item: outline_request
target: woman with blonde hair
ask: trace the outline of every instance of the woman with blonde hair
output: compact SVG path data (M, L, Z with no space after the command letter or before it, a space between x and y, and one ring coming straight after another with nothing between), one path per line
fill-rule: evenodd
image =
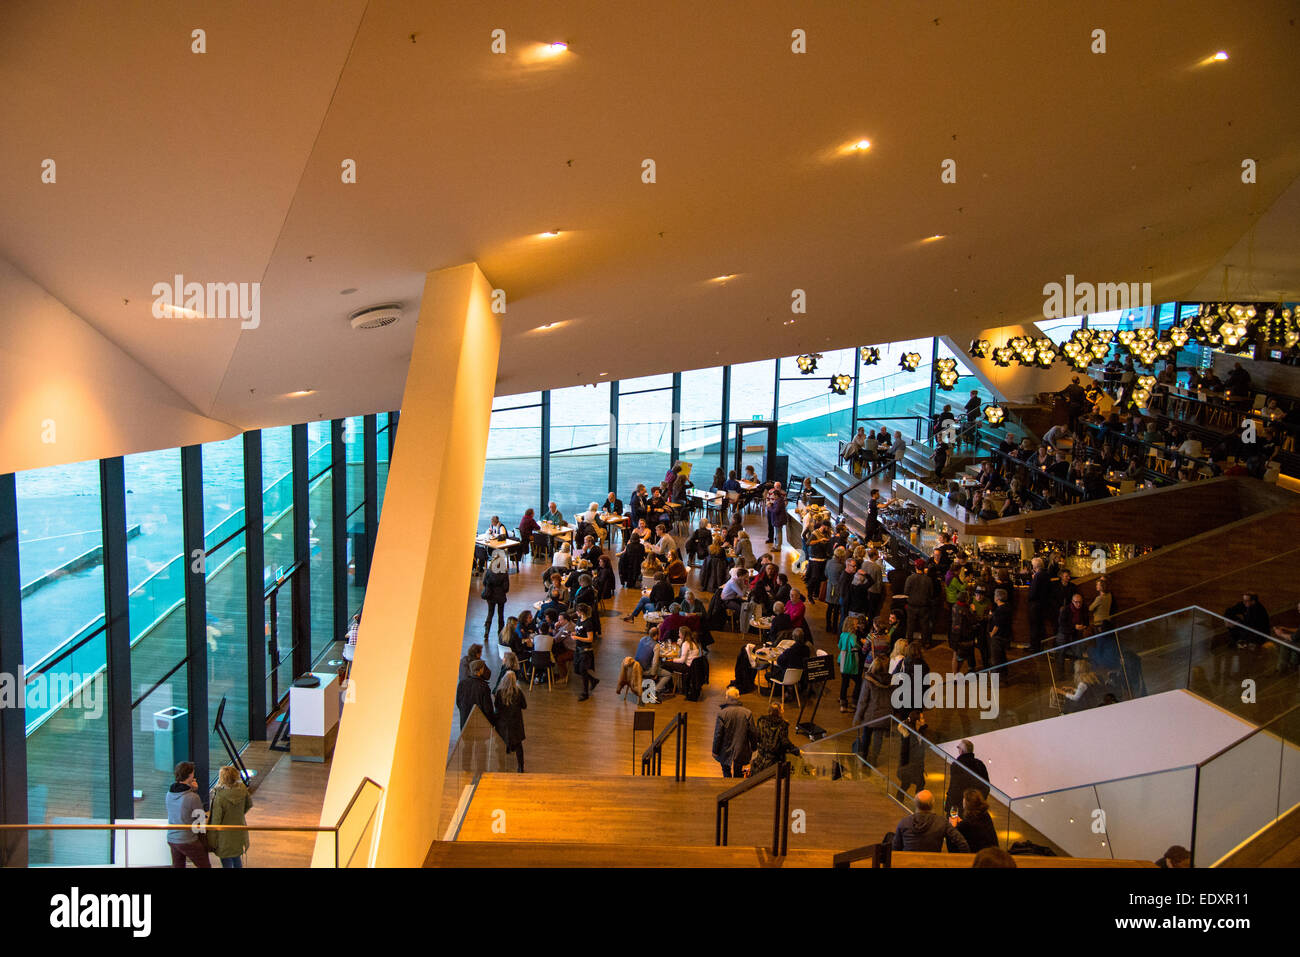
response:
M1104 691L1104 686L1101 679L1096 673L1087 659L1075 659L1074 668L1075 690L1063 694L1063 713L1073 713L1091 708L1100 704Z
M755 567L756 561L751 542L747 533L743 529L737 533L734 548L737 565L748 570Z
M496 721L495 727L505 743L507 753L514 752L516 756L519 774L524 772L524 760L523 743L525 739L525 731L522 711L527 707L526 698L519 687L515 673L507 670L495 695Z
M210 797L211 813L208 823L212 825L246 826L246 812L252 805L251 797L236 768L232 764L220 768L217 784ZM221 860L222 868L243 868L242 857L249 847L248 831L215 829L210 832L210 843L212 851Z
M495 685L493 691L499 690L506 675L513 673L518 681L526 680L517 655L512 651L505 651L502 657L502 666Z

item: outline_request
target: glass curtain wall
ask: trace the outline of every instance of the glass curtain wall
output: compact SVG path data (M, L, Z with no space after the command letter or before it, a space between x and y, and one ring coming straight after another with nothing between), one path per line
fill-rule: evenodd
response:
M275 588L274 597L268 600L264 595L288 574L295 561L292 449L292 427L286 426L262 430L263 486L263 596L257 596L262 608L253 614L262 614L267 645L266 682L266 699L268 711L276 710L279 698L286 695L292 680L293 588L287 586Z
M671 465L672 431L672 374L624 380L619 383L617 439L618 483L621 489L619 497L627 502L636 483L645 483L648 487L662 481ZM594 499L599 502L605 498L602 494ZM578 503L584 509L588 502Z
M603 382L593 386L579 386L556 390L550 393L551 410L550 451L550 500L555 501L566 519L584 510L591 501L601 502L609 490L609 469L608 454L610 445L609 382Z
M106 821L109 816L108 720L105 670L106 654L99 467L95 460L16 474L23 643L29 824L49 823L57 819ZM32 832L28 851L30 864L80 865L108 863L112 851L106 836L94 832Z
M734 423L742 421L771 420L774 412L774 399L776 360L771 359L731 366L730 406L728 413L727 461L734 464L735 444ZM753 465L759 476L766 475L766 445L761 433L753 433L746 441L748 450L744 457L744 465Z
M390 418L388 413L379 413L376 418L376 430L377 434L376 443L377 501L377 512L381 520L385 489L389 466L389 432Z
M176 762L191 759L188 734L189 697L185 581L187 562L184 551L181 458L179 449L169 449L124 456L132 690L133 788L143 796L135 805L136 817L165 817L165 794Z
M527 508L540 508L541 427L541 392L532 393L496 398L491 416L479 524L479 531L486 531L492 515L498 515L508 529L515 529Z
M248 616L250 611L246 572L247 555L244 498L244 449L242 434L225 441L202 445L204 520L206 559L205 571L208 715L214 722L221 702L225 700L223 723L238 748L247 743L249 722L248 667ZM209 767L214 771L230 761L219 738L213 733L209 737Z
M693 463L692 481L699 487L707 488L719 463L721 448L723 368L714 368L682 372L681 398L680 457Z
M311 593L310 627L311 638L310 659L314 663L333 641L334 625L333 594L334 569L333 558L333 484L331 433L331 420L308 423L308 456L309 546Z
M364 599L365 589L356 579L356 564L360 556L368 553L369 546L365 525L365 469L364 446L364 417L358 416L343 419L346 470L347 474L346 486L347 514L345 525L347 536L348 587L347 610L349 617L360 608Z

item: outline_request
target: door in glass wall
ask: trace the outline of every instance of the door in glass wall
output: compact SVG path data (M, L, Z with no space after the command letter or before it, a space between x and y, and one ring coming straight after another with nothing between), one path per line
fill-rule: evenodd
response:
M16 475L24 665L29 823L107 822L109 815L108 717L105 673L106 657L99 468L95 460L25 472ZM86 865L110 863L112 846L106 833L34 831L28 840L30 865Z
M774 410L773 406L776 362L770 359L732 366L729 417L730 424L758 419L768 421L772 419ZM758 439L761 433L755 432L750 436L754 441L748 443L748 447L742 450L744 464L753 466L760 477L767 475L766 445ZM735 462L735 428L729 425L727 462Z
M286 569L285 576L271 583L264 594L262 608L266 646L266 697L268 716L275 714L286 702L294 676L293 671L294 631L292 624L292 599L295 569Z

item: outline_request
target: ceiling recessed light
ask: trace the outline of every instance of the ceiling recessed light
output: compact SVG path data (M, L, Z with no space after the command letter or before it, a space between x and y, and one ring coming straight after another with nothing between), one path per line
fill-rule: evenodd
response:
M603 372L599 373L599 376L603 377L608 376L608 372Z
M852 149L859 152L869 150L871 146L870 140L862 139L853 144Z
M738 274L726 274L711 278L710 282L722 284L727 282L737 277Z
M549 44L548 48L551 53L558 54L567 51L568 47L567 43L558 41Z
M560 235L560 229L554 229L541 233L540 235L545 238L552 238L556 237Z
M934 234L922 240L923 243L930 243L938 241L946 238L944 234Z
M301 397L315 394L316 390L312 389L305 390L300 390L287 393L285 397Z
M1216 61L1225 61L1229 59L1229 56L1226 51L1219 51L1213 55L1212 59Z

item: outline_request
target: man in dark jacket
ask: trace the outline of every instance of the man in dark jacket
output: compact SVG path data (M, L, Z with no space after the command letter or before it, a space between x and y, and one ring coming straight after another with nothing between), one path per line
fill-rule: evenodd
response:
M972 788L980 792L982 797L987 798L990 790L988 770L985 764L974 756L973 742L964 739L960 744L961 753L951 768L949 784L945 799L945 814L955 809L960 814L965 791Z
M484 629L484 639L489 637L494 609L498 620L498 632L504 629L505 607L510 585L508 571L503 552L499 552L499 557L494 557L484 574L481 594L487 605L487 613Z
M900 851L938 852L946 845L950 853L969 853L970 847L964 836L947 819L933 813L933 794L928 790L922 790L916 795L917 811L900 821L893 836L893 850Z
M1039 556L1035 556L1032 561L1033 572L1028 591L1029 644L1031 653L1036 653L1041 650L1043 640L1045 636L1044 620L1050 609L1052 597L1052 581L1043 559Z
M906 597L907 625L909 637L919 631L923 643L929 641L933 632L933 605L936 595L934 581L926 572L926 562L918 558L914 565L914 570L905 581L903 588Z
M1244 628L1229 628L1229 637L1233 643L1261 644L1271 632L1270 616L1259 602L1257 593L1244 593L1242 601L1228 608L1225 612L1225 617L1246 627Z
M492 695L488 680L490 669L482 660L475 660L470 664L468 677L459 681L456 693L456 701L460 716L460 727L463 729L474 706L477 706L491 724L495 725L496 717Z
M712 749L713 758L720 763L724 777L743 777L744 766L748 764L757 745L758 731L754 715L740 702L740 690L734 686L726 688L726 697L717 716Z

